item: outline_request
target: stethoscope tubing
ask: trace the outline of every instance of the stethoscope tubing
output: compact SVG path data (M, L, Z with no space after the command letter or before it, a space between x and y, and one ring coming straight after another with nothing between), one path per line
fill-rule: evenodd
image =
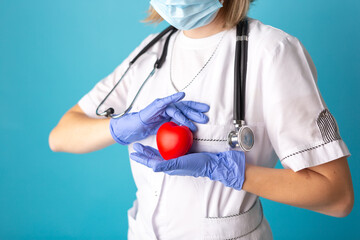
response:
M164 30L159 34L149 43L129 62L129 66L121 77L111 90L101 102L95 111L98 116L104 116L114 118L119 118L127 113L131 110L134 103L146 82L155 74L156 70L161 68L166 59L170 37L178 30L172 26L170 26ZM166 39L161 56L155 63L153 69L144 81L140 87L128 108L120 114L114 114L114 109L110 108L102 113L98 113L99 109L115 89L123 79L126 75L131 67L137 60L141 56L165 35L168 33L170 32Z
M248 38L248 29L247 18L237 25L236 30L236 46L235 51L234 82L234 95L233 114L234 124L236 121L239 125L243 121L245 121L245 97L247 66L247 60Z
M134 103L147 81L155 74L156 70L161 68L166 59L170 37L178 30L172 26L171 25L159 34L149 43L129 62L129 66L119 80L98 106L95 113L99 116L104 116L114 118L118 118L124 115L130 111ZM246 83L247 65L248 43L248 21L246 18L236 26L236 38L234 76L234 88L233 123L235 127L235 131L228 132L228 144L233 148L239 146L245 151L249 151L252 147L254 142L254 135L252 129L246 126L245 117L245 97ZM157 59L151 72L143 82L129 106L121 114L114 114L114 108L109 108L102 113L98 113L99 109L127 74L131 66L146 52L167 33L169 33L165 41L162 52L161 57ZM241 138L251 139L250 144L246 145Z

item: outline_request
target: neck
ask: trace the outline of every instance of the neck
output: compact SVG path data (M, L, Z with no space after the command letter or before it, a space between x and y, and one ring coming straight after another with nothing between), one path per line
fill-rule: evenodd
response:
M184 30L184 35L190 38L198 39L199 38L204 38L213 35L222 31L226 30L226 28L224 26L224 19L218 15L212 22L204 26L197 28L189 30Z

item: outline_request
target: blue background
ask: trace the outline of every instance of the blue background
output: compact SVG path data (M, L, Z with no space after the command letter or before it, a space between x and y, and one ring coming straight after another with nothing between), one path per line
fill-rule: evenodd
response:
M74 0L53 1L43 0L0 0L0 233L0 239L125 239L127 232L127 209L131 207L136 191L131 174L126 146L114 145L102 150L87 154L54 153L48 147L48 135L64 113L70 108L100 80L111 72L147 35L161 30L167 24L161 24L156 28L139 22L145 17L148 4L146 0L131 1L109 0L96 1ZM352 213L346 218L335 218L263 199L264 210L272 228L275 239L360 239L359 222L360 213L358 195L360 171L358 143L360 139L359 117L360 35L358 14L360 10L360 2L352 0L337 1L333 0L303 0L299 1L279 0L256 0L250 12L250 16L283 30L299 38L310 53L317 67L319 78L318 84L322 95L339 125L341 134L352 154L349 159L354 185L356 202Z

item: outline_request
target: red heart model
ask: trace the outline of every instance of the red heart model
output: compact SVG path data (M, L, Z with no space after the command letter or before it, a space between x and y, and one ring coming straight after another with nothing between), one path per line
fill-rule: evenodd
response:
M170 160L170 159L179 157L184 155L188 152L192 145L193 141L193 135L191 131L188 127L184 126L180 126L173 122L167 122L162 124L160 128L158 129L156 138L158 149L162 157L166 160Z

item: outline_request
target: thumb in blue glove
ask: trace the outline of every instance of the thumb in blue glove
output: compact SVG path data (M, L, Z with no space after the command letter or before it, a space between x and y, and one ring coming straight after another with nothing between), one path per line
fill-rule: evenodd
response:
M133 147L136 152L133 152L129 155L131 159L148 167L153 169L154 172L163 172L170 175L202 177L207 177L212 180L222 182L225 186L233 188L237 190L241 190L245 179L245 154L241 151L234 151L234 150L217 153L213 153L205 152L188 154L183 156L166 161L161 156L158 150L149 146L145 146L139 143L134 143Z
M181 125L188 126L192 131L196 131L196 126L190 120L201 123L205 123L208 121L208 117L203 112L209 111L209 106L205 104L192 101L188 101L178 102L185 96L185 92L179 92L164 98L160 98L155 100L145 108L138 112L130 113L126 114L119 118L110 120L110 132L115 141L121 144L126 145L132 142L141 140L147 137L147 136L155 134L162 124L169 121L173 121Z

